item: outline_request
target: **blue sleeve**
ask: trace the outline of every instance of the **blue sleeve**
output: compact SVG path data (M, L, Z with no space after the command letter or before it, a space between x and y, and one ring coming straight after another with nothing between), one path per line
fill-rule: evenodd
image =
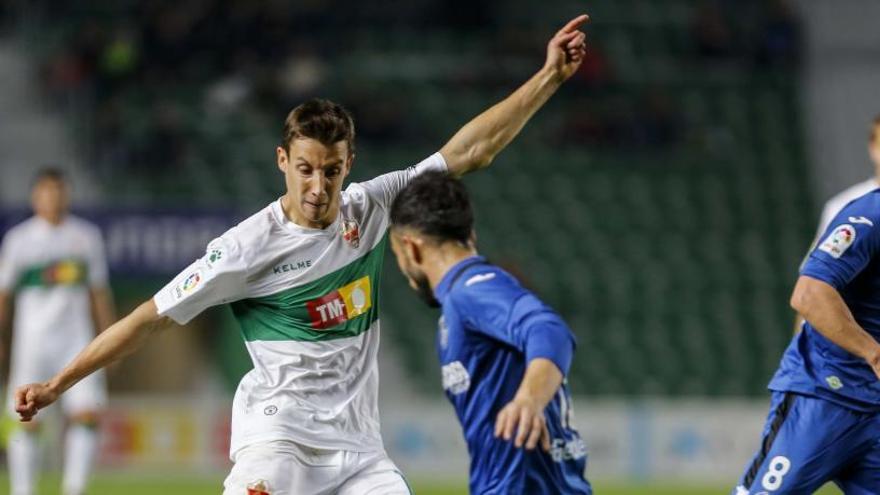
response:
M800 274L823 281L840 291L866 267L880 249L880 194L872 192L853 201L843 208L831 222L829 226L801 268Z
M574 335L559 315L535 296L508 278L506 274L496 272L496 277L482 281L455 293L455 302L467 330L475 332L515 348L524 354L527 362L537 358L545 358L551 360L566 376L570 367L575 345Z

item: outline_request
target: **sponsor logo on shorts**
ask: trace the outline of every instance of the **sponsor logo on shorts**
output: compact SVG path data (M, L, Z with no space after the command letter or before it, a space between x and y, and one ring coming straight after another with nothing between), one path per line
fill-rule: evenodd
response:
M264 409L264 415L269 416L275 415L278 411L278 410L277 406L271 405L270 405L265 408Z
M320 298L309 301L306 304L311 320L312 327L318 329L325 329L333 327L363 315L371 308L371 285L369 276L365 276Z
M453 395L457 395L465 392L470 389L471 379L468 371L460 361L455 361L443 366L441 370L442 376L442 382L443 388Z
M820 245L818 249L827 253L835 259L840 258L844 253L853 243L856 237L856 230L852 225L844 224L835 228Z
M552 440L551 445L550 455L553 461L558 463L566 461L579 459L587 455L586 446L581 438L577 437L569 440L558 438Z

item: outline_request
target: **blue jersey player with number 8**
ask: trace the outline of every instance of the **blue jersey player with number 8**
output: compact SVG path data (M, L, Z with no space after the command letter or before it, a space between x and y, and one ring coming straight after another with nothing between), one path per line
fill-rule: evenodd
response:
M790 303L806 320L784 354L779 368L769 385L772 394L771 409L765 426L760 449L749 465L734 493L738 495L810 494L827 482L834 481L847 495L880 494L880 332L880 193L878 189L852 201L839 212L803 265Z
M473 216L463 184L446 174L429 172L413 180L397 197L391 208L391 243L399 265L411 285L430 306L443 306L437 340L444 388L460 419L471 459L470 492L475 495L590 495L592 490L584 477L587 456L583 441L571 425L570 395L564 380L572 358L575 338L561 318L507 273L478 256L474 247Z

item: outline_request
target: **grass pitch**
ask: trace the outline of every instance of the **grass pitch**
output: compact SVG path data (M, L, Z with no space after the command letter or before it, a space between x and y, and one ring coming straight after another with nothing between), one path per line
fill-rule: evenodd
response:
M154 495L158 493L165 495L219 495L222 491L222 475L216 479L195 478L191 479L177 478L168 480L155 476L144 478L114 474L97 476L89 488L88 495ZM722 485L674 484L667 483L651 484L596 482L593 489L597 495L700 495L729 493L730 488ZM413 490L418 495L458 495L467 494L467 485L456 483L418 482L416 479L413 483ZM58 476L44 476L41 480L39 494L44 495L60 495ZM0 494L9 494L8 476L3 472L0 476ZM822 495L832 495L842 493L834 487L827 486L818 493Z

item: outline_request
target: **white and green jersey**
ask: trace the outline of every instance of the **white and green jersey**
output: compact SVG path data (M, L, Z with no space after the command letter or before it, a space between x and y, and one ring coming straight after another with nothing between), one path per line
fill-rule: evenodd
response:
M335 221L325 229L304 228L287 220L278 200L209 243L205 256L188 267L154 297L159 313L183 324L211 306L230 302L255 367L241 380L233 402L231 454L250 444L285 439L312 447L366 452L383 449L379 430L377 353L379 342L379 282L387 240L390 205L397 194L414 176L429 170L447 170L442 155L436 153L412 168L386 174L367 182L350 184L341 194L340 211Z
M108 270L101 233L93 224L69 214L60 224L54 225L36 215L10 229L4 238L0 254L0 290L15 292L13 347L13 361L34 360L39 354L58 365L59 356L66 356L71 349L79 350L94 337L89 289L108 285Z

